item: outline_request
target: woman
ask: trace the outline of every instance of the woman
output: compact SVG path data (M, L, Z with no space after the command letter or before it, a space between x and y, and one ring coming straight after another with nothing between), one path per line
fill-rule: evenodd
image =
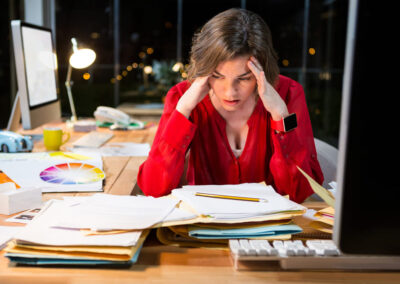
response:
M317 159L312 130L303 90L300 84L279 74L276 54L273 48L269 29L261 17L251 12L240 9L231 9L214 16L194 37L188 74L188 80L175 85L167 94L163 114L148 159L141 165L138 175L138 185L146 195L151 195L156 197L166 195L182 184L233 184L264 181L273 186L278 193L289 196L295 202L302 202L313 193L306 180L297 169L296 164L322 184L323 176ZM297 127L291 131L283 131L279 126L294 112L297 117ZM184 158L188 157L187 166Z

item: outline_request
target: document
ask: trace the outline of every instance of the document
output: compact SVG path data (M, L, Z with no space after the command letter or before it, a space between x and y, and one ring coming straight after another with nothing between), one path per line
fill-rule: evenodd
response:
M33 208L35 209L31 209L18 214L5 220L7 222L17 223L21 223L26 224L33 220L34 217L37 216L41 209L39 208Z
M87 148L84 153L89 155L94 154L98 154L102 156L148 156L150 149L150 144L146 143L139 143L123 142L118 143L109 143L106 145L99 148ZM83 150L81 150L74 148L70 149L75 152L79 152Z
M53 227L52 224L56 224L60 218L64 218L68 204L66 204L61 200L50 200L44 207L38 215L18 233L14 237L17 243L24 244L33 244L55 246L134 246L137 242L142 232L141 230L112 235L99 235L86 237L79 229L68 229L57 227Z
M189 226L189 236L204 239L219 239L242 238L247 238L268 237L299 233L303 231L299 226L292 224L286 224L284 225L271 225L243 228L225 229L207 228L195 226Z
M23 229L23 227L9 226L0 226L0 250L5 246L7 242L11 240L14 236L15 235Z
M11 261L22 264L33 265L88 265L92 266L99 265L111 265L116 266L125 265L129 266L137 261L141 249L148 234L148 229L142 233L135 246L126 247L110 247L88 246L51 246L29 245L24 245L12 243L7 247L5 256L9 258Z
M297 165L297 167L301 173L305 176L314 192L323 200L329 205L334 208L335 206L335 199L332 193L330 192L319 184L306 173L299 167Z
M267 186L256 183L245 183L236 185L216 185L194 186L185 186L180 189L176 189L172 191L172 195L187 203L192 207L200 214L206 216L210 216L216 219L226 220L233 219L240 219L293 211L306 211L305 207L287 199L275 192L272 186ZM197 192L245 197L256 198L266 200L266 202L255 202L239 200L212 198L200 196L196 196Z
M39 188L44 192L95 192L102 191L103 183L106 174L102 171L103 165L101 155L90 155L90 159L86 160L78 160L66 156L54 155L50 153L21 153L19 154L0 154L0 168L13 180L21 187L32 187Z
M51 226L74 229L90 229L99 231L116 230L123 230L144 229L149 228L165 219L173 210L179 201L178 199L164 198L156 198L144 196L122 196L107 194L96 194L84 199L80 198L80 202L72 206L65 206L62 212L59 212L60 217L56 220L52 221ZM68 202L71 202L71 197Z

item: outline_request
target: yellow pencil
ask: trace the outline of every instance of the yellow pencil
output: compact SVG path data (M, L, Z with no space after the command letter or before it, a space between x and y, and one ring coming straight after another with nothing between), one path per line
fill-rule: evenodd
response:
M265 199L249 197L236 196L226 195L217 194L205 193L198 192L194 195L197 196L214 198L227 199L228 199L244 201L259 202L267 202L267 200Z

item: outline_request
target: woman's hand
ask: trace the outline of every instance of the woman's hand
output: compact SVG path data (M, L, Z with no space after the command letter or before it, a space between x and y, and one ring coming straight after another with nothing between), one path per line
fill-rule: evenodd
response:
M266 79L265 74L262 67L255 57L251 56L249 60L247 65L254 75L256 77L258 93L262 101L265 108L271 115L273 120L278 121L289 115L287 107L283 100L273 87Z
M201 100L208 94L210 90L210 86L208 80L210 76L206 76L204 77L200 77L196 78L187 91L183 95L178 102L176 109L188 119L192 111Z

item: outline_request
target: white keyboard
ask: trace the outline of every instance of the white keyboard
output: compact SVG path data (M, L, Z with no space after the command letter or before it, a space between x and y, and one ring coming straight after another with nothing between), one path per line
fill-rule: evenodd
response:
M332 240L308 240L304 242L300 240L288 241L274 240L276 241L239 239L229 240L229 246L234 263L234 267L238 270L276 270L277 265L282 269L307 269L316 270L320 269L329 270L333 269L348 270L362 270L369 269L374 270L379 269L400 270L400 257L384 256L370 256L348 255L342 254Z
M72 144L74 148L75 147L98 148L106 142L113 137L113 133L91 131L90 133L86 134L80 138Z

